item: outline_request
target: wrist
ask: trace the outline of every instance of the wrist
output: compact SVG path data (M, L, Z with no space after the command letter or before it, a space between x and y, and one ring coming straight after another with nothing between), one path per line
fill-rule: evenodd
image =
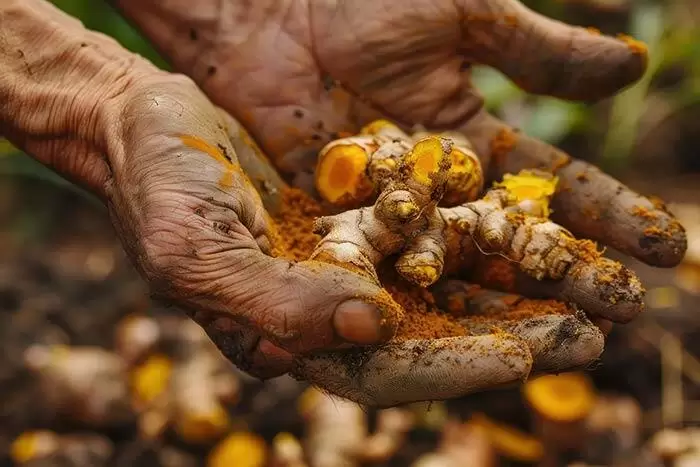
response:
M33 144L38 141L56 140L75 141L95 152L104 152L104 129L108 127L110 116L116 114L110 106L119 104L119 97L133 80L144 74L156 72L155 68L145 60L125 50L115 41L103 35L85 29L82 24L44 0L4 0L0 6L0 29L4 32L0 44L0 101L4 102L0 109L0 133L27 152L53 167L81 166L81 161L68 163L61 157L81 157L74 154L35 154L47 150L45 145Z

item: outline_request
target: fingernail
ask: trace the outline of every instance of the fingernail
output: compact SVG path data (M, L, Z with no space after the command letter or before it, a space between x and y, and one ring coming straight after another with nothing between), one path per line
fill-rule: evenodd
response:
M334 316L334 327L339 336L349 342L360 344L369 344L378 342L382 337L382 318L380 312L377 307L358 300L350 300L339 305L336 309Z

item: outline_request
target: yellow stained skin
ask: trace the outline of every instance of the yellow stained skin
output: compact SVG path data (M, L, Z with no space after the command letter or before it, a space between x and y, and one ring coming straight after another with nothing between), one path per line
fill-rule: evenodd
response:
M204 152L225 166L225 171L218 183L221 188L232 188L234 180L234 174L237 172L241 173L241 167L236 163L234 163L230 156L227 155L223 146L218 147L211 144L199 137L191 135L180 135L181 142L186 146ZM249 182L246 177L242 177Z
M253 139L251 135L250 135L243 127L239 128L238 137L247 145L253 149L253 151L262 159L266 161L267 157L259 146Z

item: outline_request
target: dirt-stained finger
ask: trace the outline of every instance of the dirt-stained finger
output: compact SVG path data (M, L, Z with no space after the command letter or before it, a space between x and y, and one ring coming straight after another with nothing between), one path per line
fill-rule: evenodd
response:
M291 370L293 358L289 353L275 346L261 336L251 328L239 325L230 318L209 319L205 322L198 322L223 355L232 363L241 370L251 375L263 380L282 375Z
M516 384L526 378L531 369L532 359L528 346L521 340L504 332L492 335L444 338L433 340L408 340L401 342L394 342L378 347L319 353L299 359L296 363L295 374L324 390L367 406L386 407L418 401L449 399L466 395L478 391L511 384Z
M543 372L564 371L589 365L599 357L604 347L604 337L600 329L579 310L573 306L553 300L536 300L513 294L486 289L460 280L446 280L434 287L434 295L442 309L465 310L459 321L473 334L479 335L492 333L494 329L500 329L520 337L527 343L533 358L533 371Z
M468 57L498 69L526 91L533 93L577 100L596 100L610 95L640 78L647 67L647 49L644 44L626 36L615 38L604 36L594 29L572 26L543 16L529 9L517 0L463 0L458 2L464 13L464 47Z
M535 168L553 171L559 178L557 191L552 201L552 219L567 228L577 237L592 239L631 255L650 265L660 267L675 267L682 259L688 246L685 230L660 201L642 196L590 164L573 159L561 151L543 142L517 132L503 122L484 111L463 127L463 131L476 148L490 179L499 179L506 173L516 173L525 168Z
M635 274L624 266L607 258L600 258L594 263L576 262L561 280L537 280L520 271L518 264L494 256L480 257L468 275L470 281L491 289L520 294L530 298L538 298L553 299L575 304L592 317L601 317L614 322L623 323L631 321L644 309L644 289Z

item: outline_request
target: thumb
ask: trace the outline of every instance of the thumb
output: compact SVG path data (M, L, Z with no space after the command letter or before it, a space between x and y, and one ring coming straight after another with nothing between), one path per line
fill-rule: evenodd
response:
M248 324L257 330L267 340L292 353L303 353L322 348L336 347L345 344L372 344L386 341L394 335L402 311L386 291L365 277L338 266L315 261L294 262L268 256L261 252L248 250L247 257L238 261L237 273L228 276L228 284L220 284L221 296L215 301L223 304L226 311L217 314L228 315L236 321Z
M459 0L463 16L464 46L468 58L500 70L524 90L533 93L575 100L594 100L606 97L639 79L647 67L647 50L643 43L623 36L619 39L603 36L595 30L571 26L545 17L529 9L516 0Z

